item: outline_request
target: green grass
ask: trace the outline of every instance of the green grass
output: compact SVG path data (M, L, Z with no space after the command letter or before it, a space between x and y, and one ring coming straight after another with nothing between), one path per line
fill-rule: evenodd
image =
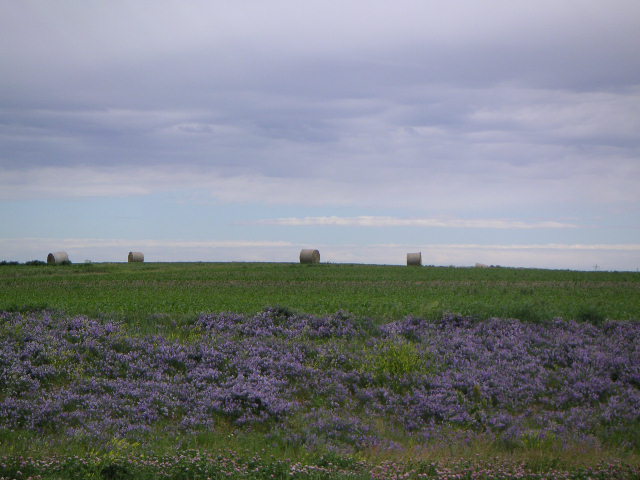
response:
M410 315L431 319L439 318L447 312L478 317L512 317L527 321L545 321L558 317L596 322L607 319L640 320L640 274L632 272L587 272L497 268L487 269L440 267L411 268L400 266L387 266L335 264L306 265L279 263L166 263L122 264L103 263L62 266L3 265L0 269L0 310L16 311L49 309L62 310L68 313L118 319L144 332L152 331L157 326L171 327L192 319L200 313L229 311L252 314L268 306L281 305L295 311L323 315L342 310L380 322L400 319Z

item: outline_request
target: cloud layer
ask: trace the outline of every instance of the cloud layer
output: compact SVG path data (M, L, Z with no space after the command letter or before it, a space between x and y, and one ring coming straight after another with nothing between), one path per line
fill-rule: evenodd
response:
M640 42L640 3L634 0L562 2L546 0L528 4L503 0L443 2L417 0L240 2L86 2L25 0L0 4L0 53L4 63L0 80L0 203L28 205L35 211L52 202L59 205L95 198L137 201L172 194L195 205L210 204L213 218L226 206L237 207L237 225L253 225L269 242L283 226L345 227L361 226L469 229L472 242L483 228L504 230L504 242L523 243L513 232L529 230L539 244L574 242L565 236L570 227L584 236L584 243L636 243L640 241ZM70 235L90 236L78 217ZM11 235L26 236L29 214L22 229L14 220ZM260 218L255 211L272 210ZM241 242L244 230L233 237Z
M308 217L298 218L294 217L258 220L256 223L264 225L293 226L343 226L366 227L420 227L465 228L512 229L569 228L576 228L576 225L551 221L535 222L531 223L519 221L499 219L447 219L425 218L402 218L371 216L343 217L332 216L328 217Z

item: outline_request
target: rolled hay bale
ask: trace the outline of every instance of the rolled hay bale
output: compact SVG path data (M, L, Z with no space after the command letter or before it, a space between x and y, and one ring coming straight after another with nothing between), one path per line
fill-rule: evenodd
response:
M421 256L421 252L418 252L414 253L407 253L407 266L422 266Z
M47 263L50 264L57 264L55 265L61 264L67 262L69 262L69 258L67 253L63 251L61 251L57 252L49 253L47 257Z
M320 263L320 252L316 249L302 249L300 252L300 263L309 264Z
M128 262L144 262L144 256L143 252L134 252L130 251L128 254Z

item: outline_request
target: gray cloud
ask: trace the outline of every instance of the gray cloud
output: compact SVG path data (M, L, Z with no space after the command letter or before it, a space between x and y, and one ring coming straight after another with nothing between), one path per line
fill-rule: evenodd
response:
M640 3L619 0L612 2L461 2L387 1L351 2L110 2L3 2L0 21L3 74L0 80L0 184L4 196L142 195L153 192L192 187L228 202L411 208L446 212L497 207L549 211L558 205L638 204L640 132Z
M163 68L170 81L178 77L194 83L203 76L223 83L230 80L263 85L264 78L244 77L247 72L271 73L281 80L287 77L276 73L287 65L296 66L295 71L327 74L326 63L368 73L379 72L386 75L402 72L402 77L419 76L421 83L433 79L464 81L464 77L504 79L510 71L524 79L563 82L581 76L583 82L622 79L631 72L637 72L638 61L633 54L637 45L640 8L633 0L619 0L605 4L598 1L563 2L543 1L528 5L505 1L443 3L417 0L390 3L385 1L350 2L310 1L303 4L291 1L259 2L169 2L103 3L95 1L55 3L26 0L22 2L3 5L2 30L13 43L4 45L3 57L21 66L33 69L48 67L55 72L103 73L105 68L111 70ZM193 78L189 66L200 74ZM159 85L167 77L154 79Z

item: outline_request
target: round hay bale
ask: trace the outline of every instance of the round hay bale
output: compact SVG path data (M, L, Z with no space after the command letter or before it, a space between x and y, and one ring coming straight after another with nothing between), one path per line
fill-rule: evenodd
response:
M61 251L57 252L49 253L47 257L47 263L50 264L61 264L65 262L69 262L69 258L67 253L63 251Z
M314 249L302 249L300 252L300 263L310 264L319 263L320 261L320 254L318 250Z
M144 262L144 256L143 252L134 252L130 251L128 254L128 262Z
M421 252L416 252L418 253L407 253L407 266L420 266L422 265L421 256Z

